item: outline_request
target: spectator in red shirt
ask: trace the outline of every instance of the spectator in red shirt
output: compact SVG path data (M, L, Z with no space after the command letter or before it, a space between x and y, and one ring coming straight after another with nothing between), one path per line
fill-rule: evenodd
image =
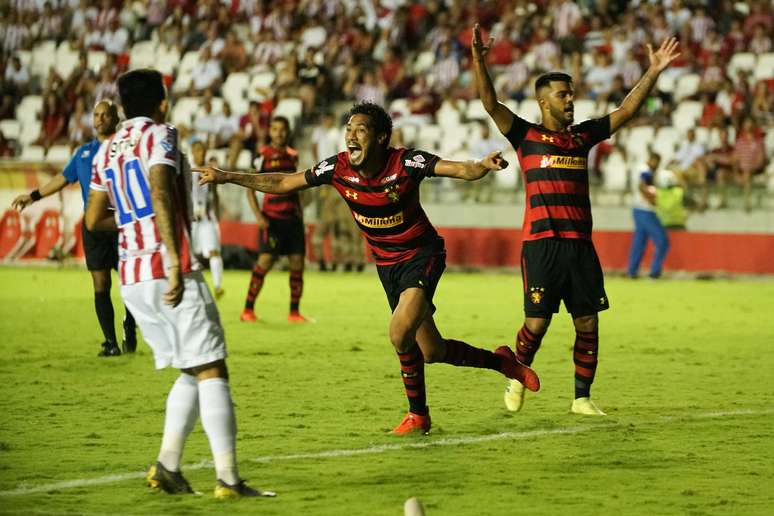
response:
M763 171L765 164L765 155L763 143L763 139L754 121L751 117L745 117L742 122L734 147L734 169L737 180L741 182L744 192L746 210L750 211L752 207L750 193L752 176Z
M49 93L45 98L42 112L40 116L41 122L41 132L35 144L44 146L44 154L47 154L50 147L62 141L66 138L66 116L65 109L55 94Z

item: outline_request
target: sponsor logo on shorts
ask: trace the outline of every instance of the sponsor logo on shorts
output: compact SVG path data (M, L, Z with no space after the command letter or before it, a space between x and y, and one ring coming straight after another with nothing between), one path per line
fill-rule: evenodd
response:
M357 213L354 213L355 220L363 226L374 228L389 228L397 226L403 223L404 219L403 212L401 211L389 217L366 217Z
M541 157L540 168L557 168L564 169L585 170L587 161L585 157L562 156L548 155L544 155Z

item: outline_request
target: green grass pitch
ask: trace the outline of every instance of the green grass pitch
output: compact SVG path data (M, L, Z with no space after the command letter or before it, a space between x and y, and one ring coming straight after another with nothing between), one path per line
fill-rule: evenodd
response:
M96 359L100 335L93 310L91 283L86 270L0 268L0 514L129 514L398 515L406 497L419 496L429 515L685 514L771 514L774 499L774 281L633 281L611 278L606 282L612 309L601 314L600 364L592 395L609 417L588 419L568 414L573 382L571 323L564 311L557 316L534 365L542 379L542 391L528 397L522 413L508 414L501 401L505 380L494 372L435 364L427 367L428 393L434 425L430 436L402 439L386 435L405 413L406 406L396 357L387 339L388 307L376 274L306 274L302 312L317 319L317 325L287 324L288 273L276 270L269 275L256 308L263 321L250 325L237 321L249 273L226 271L226 295L219 303L230 351L229 366L239 428L238 453L242 475L257 486L278 491L278 498L217 503L212 497L214 478L207 441L199 424L191 436L184 457L186 475L203 497L172 497L147 491L141 474L157 455L166 395L176 375L173 370L154 372L149 349L141 342L138 354L112 359ZM443 334L491 349L512 341L522 318L519 275L446 273L436 293L437 321Z

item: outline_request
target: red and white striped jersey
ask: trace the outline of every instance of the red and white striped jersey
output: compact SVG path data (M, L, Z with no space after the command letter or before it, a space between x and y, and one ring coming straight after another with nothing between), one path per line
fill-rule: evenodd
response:
M92 162L92 174L91 189L107 192L115 212L115 217L119 232L119 276L124 286L144 281L165 278L169 263L168 253L160 238L151 201L149 173L152 166L165 165L175 168L173 197L175 229L179 243L181 272L186 273L192 270L195 262L191 255L190 236L190 212L189 208L190 184L185 178L184 167L185 160L178 150L177 131L173 126L156 123L147 117L136 117L122 123L114 136L104 141Z

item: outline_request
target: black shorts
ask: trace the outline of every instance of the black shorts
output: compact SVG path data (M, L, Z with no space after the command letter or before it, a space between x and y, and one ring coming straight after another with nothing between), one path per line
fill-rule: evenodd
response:
M593 242L585 240L574 239L548 238L523 242L521 263L524 292L524 309L527 317L550 318L552 314L558 312L560 303L563 299L567 311L574 317L590 315L609 308L608 300L604 288L603 272Z
M87 269L91 271L117 269L118 261L118 233L109 231L89 231L83 223L81 226L83 243Z
M268 228L259 231L258 254L287 255L305 255L305 234L303 221L300 217L286 218L277 218L269 217L264 215L268 222Z
M409 288L420 288L424 290L426 298L431 308L431 313L435 313L435 307L432 301L438 283L445 268L445 252L439 253L424 253L416 256L406 261L391 265L377 265L378 274L388 299L389 304L392 311L396 309L402 292Z

